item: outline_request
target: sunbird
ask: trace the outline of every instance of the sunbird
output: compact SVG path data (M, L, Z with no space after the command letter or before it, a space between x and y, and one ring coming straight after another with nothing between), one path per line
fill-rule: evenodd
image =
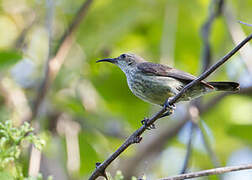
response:
M133 94L143 100L150 103L160 105L162 106L165 105L166 100L179 93L183 88L185 86L196 78L196 77L188 73L165 65L148 62L141 57L137 55L130 53L125 53L115 58L108 58L96 61L97 62L109 62L116 65L123 71L126 76L128 85ZM239 91L239 83L233 82L210 82L202 81L186 91L183 95L178 101L188 101L201 96L208 93L216 91Z

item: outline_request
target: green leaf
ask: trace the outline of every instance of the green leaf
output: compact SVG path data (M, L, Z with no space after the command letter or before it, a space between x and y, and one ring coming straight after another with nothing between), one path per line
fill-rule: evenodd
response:
M22 56L19 52L15 51L0 51L0 70L4 70L9 68L15 64L20 60L21 60Z
M230 125L227 130L227 133L232 136L236 137L250 144L251 144L252 137L252 133L248 133L248 132L252 132L252 124L234 125L235 124L231 125Z

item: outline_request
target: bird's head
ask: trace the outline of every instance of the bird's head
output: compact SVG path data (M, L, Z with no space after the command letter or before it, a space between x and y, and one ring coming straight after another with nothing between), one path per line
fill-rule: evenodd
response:
M125 54L121 54L119 57L113 58L108 58L96 61L97 63L100 62L109 62L114 64L118 66L122 71L127 72L127 70L129 70L135 67L136 67L137 64L141 62L144 62L145 60L139 56L136 55L131 53L123 53Z

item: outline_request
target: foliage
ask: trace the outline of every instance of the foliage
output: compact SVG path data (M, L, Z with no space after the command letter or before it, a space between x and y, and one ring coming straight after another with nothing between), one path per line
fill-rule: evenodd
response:
M26 122L22 125L19 127L13 127L12 121L9 120L4 122L5 123L0 122L0 173L3 177L4 172L9 172L14 177L17 179L24 178L22 172L22 165L17 161L20 157L22 149L22 144L26 141L31 143L34 144L37 149L42 150L42 148L45 144L45 141L40 138L33 133L34 129ZM38 180L43 178L38 177ZM29 178L27 179L31 179L33 178Z

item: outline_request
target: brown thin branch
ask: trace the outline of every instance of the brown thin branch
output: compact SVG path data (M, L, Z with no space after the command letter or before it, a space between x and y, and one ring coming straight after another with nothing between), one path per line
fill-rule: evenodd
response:
M154 124L156 120L160 118L167 110L167 107L164 106L160 111L155 114L149 119L146 120L146 124L142 126L138 129L129 137L126 140L111 156L102 163L98 165L92 174L89 179L90 180L96 179L99 176L104 175L104 172L107 167L108 166L123 152L131 145L135 143L139 143L141 141L142 137L140 137L146 130L150 125ZM186 91L201 81L206 78L212 73L229 59L243 46L250 40L252 39L252 34L246 38L237 46L215 64L208 69L208 70L203 73L197 78L190 83L185 86L180 92L173 97L167 101L167 104L173 104L177 102Z
M89 8L93 0L86 0L80 8L78 12L73 19L73 20L68 29L64 34L61 39L59 43L59 45L56 49L54 55L49 57L48 62L46 68L45 76L40 88L39 88L37 96L35 99L33 108L33 112L32 116L26 121L32 121L37 115L40 105L44 99L47 92L56 76L60 69L62 64L64 63L65 58L69 51L71 47L73 42L73 38L76 31L82 21L86 15Z
M174 176L173 176L166 178L158 179L161 180L178 180L189 179L198 177L214 175L226 173L236 171L238 171L252 169L252 164L248 164L246 165L232 166L228 167L224 167L212 169L206 170L190 173Z
M142 142L138 149L135 156L129 159L129 158L121 163L122 167L118 169L120 169L124 172L125 176L125 179L131 179L131 177L137 173L137 168L141 162L147 158L152 157L153 157L157 154L161 154L160 153L164 148L171 140L171 139L175 137L182 128L188 121L188 116L184 116L183 118L184 119L176 120L175 124L169 124L169 126L163 127L159 129L159 131L152 135L151 139L149 139L146 141Z

